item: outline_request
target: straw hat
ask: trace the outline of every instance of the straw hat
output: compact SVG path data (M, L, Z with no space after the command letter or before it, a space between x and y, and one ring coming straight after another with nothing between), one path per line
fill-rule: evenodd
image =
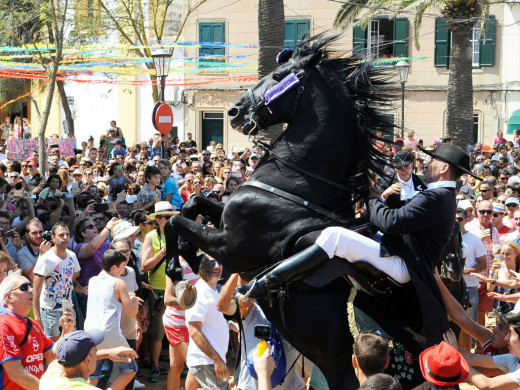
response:
M155 220L156 216L164 215L168 216L180 214L180 212L178 211L173 210L173 208L170 202L166 201L160 201L155 204L155 209L154 207L155 212L149 216L149 220Z
M131 223L127 221L121 221L114 226L113 225L111 233L112 231L113 240L123 239L131 236L139 231L139 226L135 226Z
M191 308L195 304L197 297L197 291L192 285L189 281L179 281L175 286L174 291L175 289L175 294L179 302L179 305L185 310Z

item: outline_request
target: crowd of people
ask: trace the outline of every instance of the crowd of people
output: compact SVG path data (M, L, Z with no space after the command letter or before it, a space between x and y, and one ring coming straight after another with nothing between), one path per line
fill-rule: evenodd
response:
M0 387L7 389L40 389L80 388L134 389L158 382L161 374L167 374L167 390L179 389L183 375L186 390L205 389L282 389L328 388L320 371L306 361L302 369L300 354L273 329L273 343L258 357L255 325L271 325L254 299L236 294L237 287L246 285L239 275L227 273L217 259L203 253L197 274L181 257L183 279L192 287L191 296L180 298L175 284L166 275L166 251L165 224L192 196L199 195L223 204L237 187L251 176L263 154L255 148L235 148L227 153L219 142L200 148L189 132L185 141L157 134L141 145L128 146L122 132L114 120L96 145L92 136L71 156L62 156L55 136L50 138L45 154L46 166L40 166L37 151L22 160L0 160L0 324L3 339L0 345ZM468 379L479 388L506 389L520 386L519 356L520 300L520 201L520 145L498 134L493 146L477 144L467 146L473 175L462 175L456 189L458 206L453 221L461 227L466 265L464 271L470 306L465 310L438 281L449 316L465 331L458 341L448 332L444 343L425 351L420 364L431 363L422 373L433 386L449 388ZM382 198L398 207L426 188L421 180L431 157L412 131L405 139L379 146L392 158L393 183L386 183ZM354 345L353 365L362 389L400 389L399 381L383 373L388 364L388 341L378 332L361 333ZM280 374L270 356L271 348L281 349L287 361L287 372ZM22 133L7 120L1 125L4 137L23 138L25 122L18 123ZM498 368L512 375L489 378L469 366ZM492 332L484 326L486 316L497 316L497 326ZM437 379L450 370L460 370L457 379L445 381ZM230 379L230 357L237 360L235 375ZM433 150L451 139L437 140L426 149ZM470 353L473 338L481 355ZM164 339L168 342L168 356L162 355ZM442 366L447 359L453 363L447 370ZM161 358L169 362L168 368L161 367Z

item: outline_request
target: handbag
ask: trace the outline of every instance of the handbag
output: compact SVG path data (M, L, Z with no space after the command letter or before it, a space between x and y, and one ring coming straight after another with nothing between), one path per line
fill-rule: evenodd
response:
M273 388L283 383L286 376L287 363L282 341L281 337L277 329L271 326L271 339L268 343L272 346L271 353L271 357L273 358L275 365L273 372L271 375L271 387ZM258 379L256 372L254 368L252 354L257 354L257 345L248 354L246 362L247 368L249 373L253 378Z

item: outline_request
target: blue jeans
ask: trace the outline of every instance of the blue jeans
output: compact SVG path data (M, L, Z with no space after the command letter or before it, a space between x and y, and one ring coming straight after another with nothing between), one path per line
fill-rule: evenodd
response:
M466 310L466 314L474 321L476 322L477 321L478 309L479 298L478 293L478 287L467 287L468 291L469 301L471 305L471 307Z
M44 329L45 334L51 337L56 337L60 336L60 319L63 313L62 309L56 310L40 308L41 318Z

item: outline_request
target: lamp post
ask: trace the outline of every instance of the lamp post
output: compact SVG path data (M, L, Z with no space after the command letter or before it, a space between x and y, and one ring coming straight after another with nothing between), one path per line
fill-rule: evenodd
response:
M407 81L410 66L408 62L403 60L398 62L395 66L398 72L399 79L401 86L401 138L404 138L404 106L405 88L405 84Z
M169 73L170 61L172 54L170 50L165 48L159 48L152 53L152 60L153 58L156 73L156 77L160 79L161 91L161 101L164 102L165 100L165 80Z

